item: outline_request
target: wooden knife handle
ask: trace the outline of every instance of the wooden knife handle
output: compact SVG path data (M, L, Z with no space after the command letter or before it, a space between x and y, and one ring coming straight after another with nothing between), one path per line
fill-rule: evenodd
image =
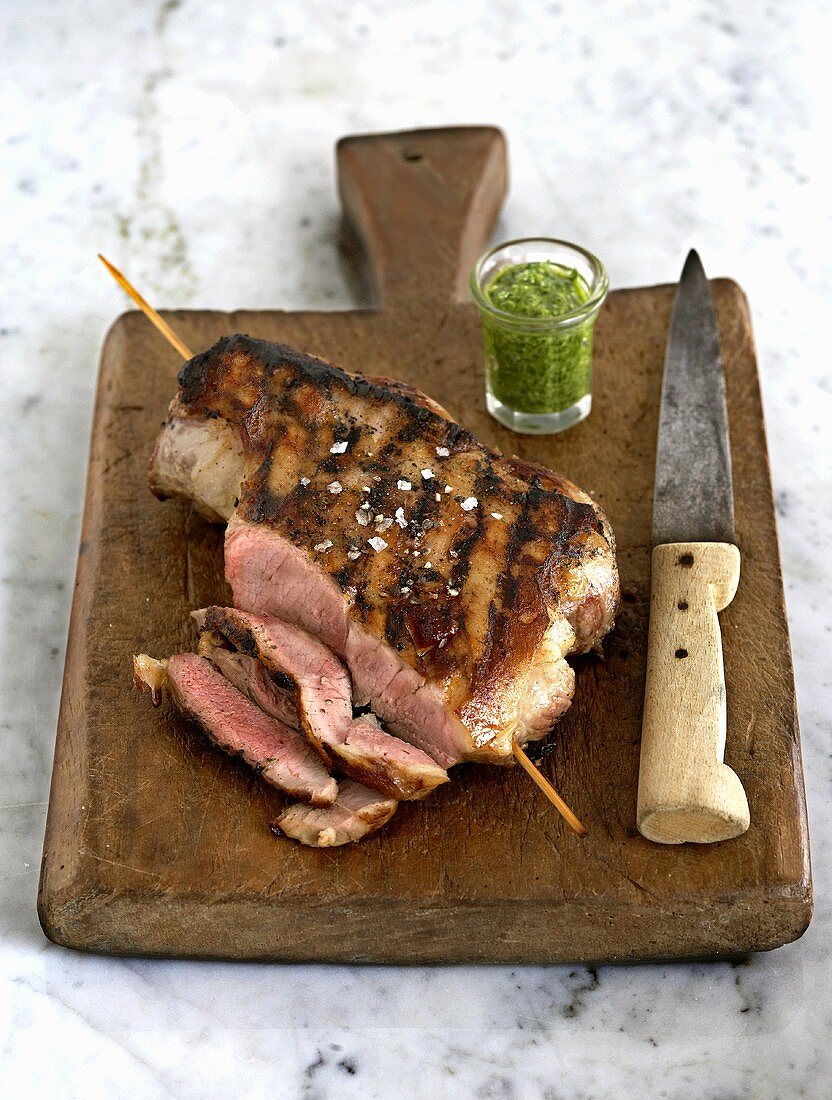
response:
M725 840L742 834L749 826L749 806L741 782L732 769L723 763L726 735L726 697L720 628L717 613L728 605L735 595L740 575L740 552L729 543L677 543L657 546L653 551L649 636L636 825L644 837L657 843L710 842Z
M410 305L420 309L428 299L440 310L451 300L464 301L469 297L467 282L471 267L487 246L507 189L507 151L504 133L491 125L429 129L342 137L336 151L339 192L344 213L366 251L379 301L402 312Z

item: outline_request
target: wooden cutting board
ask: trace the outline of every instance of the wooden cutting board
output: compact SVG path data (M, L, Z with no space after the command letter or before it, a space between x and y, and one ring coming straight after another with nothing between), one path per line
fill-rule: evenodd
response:
M658 847L638 836L634 823L649 594L651 500L661 373L673 286L613 291L598 320L593 414L561 437L537 438L512 435L485 414L479 320L466 295L467 272L488 241L507 187L504 136L491 127L347 137L337 150L340 193L347 217L366 247L381 304L378 312L174 312L166 316L195 351L234 331L286 342L352 370L401 377L425 389L486 443L551 466L595 494L617 532L623 599L616 629L599 656L578 659L576 701L560 725L544 770L590 829L586 840L576 838L519 769L465 765L427 801L404 804L388 827L363 843L336 850L313 850L270 835L266 824L283 802L248 770L215 750L165 705L157 711L131 689L131 654L144 649L160 657L193 646L190 609L226 600L219 529L202 521L180 502L157 503L146 487L146 461L181 363L138 312L121 315L108 335L102 356L82 539L70 630L39 901L44 932L59 944L101 952L292 960L533 963L729 956L775 947L801 935L812 913L808 842L792 670L757 372L748 307L740 287L727 279L713 282L725 362L743 576L737 597L722 616L728 696L728 760L747 789L753 823L743 838L713 846Z

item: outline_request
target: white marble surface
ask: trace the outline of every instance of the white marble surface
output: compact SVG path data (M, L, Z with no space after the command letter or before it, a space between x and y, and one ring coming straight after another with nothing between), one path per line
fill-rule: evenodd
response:
M11 1097L375 1097L614 1098L631 1095L722 1100L830 1096L832 979L829 554L832 391L829 366L830 237L828 141L830 6L818 0L552 3L486 2L233 3L7 0L2 9L2 430L0 704L3 754L0 799L0 1095ZM778 504L810 802L817 900L815 921L801 942L742 965L521 969L354 969L159 962L82 957L48 945L37 927L35 900L64 646L77 544L95 371L101 336L124 302L93 259L104 248L160 305L346 307L355 301L356 284L337 252L331 146L345 132L470 121L502 124L510 137L513 188L498 235L548 232L594 245L618 286L675 280L688 245L697 244L712 274L731 274L746 287L754 311Z

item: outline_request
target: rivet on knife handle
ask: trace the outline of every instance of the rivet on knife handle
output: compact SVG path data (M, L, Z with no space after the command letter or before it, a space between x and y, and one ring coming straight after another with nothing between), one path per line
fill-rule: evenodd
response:
M661 843L712 842L739 836L749 827L749 807L740 779L723 761L726 737L726 698L720 628L717 613L732 601L740 578L740 555L737 547L728 543L690 543L660 544L653 549L650 619L637 812L638 829L647 839Z

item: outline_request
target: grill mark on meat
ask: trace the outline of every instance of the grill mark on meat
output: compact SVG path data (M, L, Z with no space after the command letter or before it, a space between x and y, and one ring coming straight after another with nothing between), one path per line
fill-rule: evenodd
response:
M264 481L271 465L271 456L266 461L257 471L246 488L246 511L251 522L257 524L263 523L278 518L272 499L272 495L268 489L264 488Z
M485 519L489 512L487 497L492 494L494 485L493 469L489 458L484 468L478 468L474 483L474 492L479 504L467 516L467 522L474 525L471 534L463 540L458 549L452 576L454 581L452 587L459 592L465 613L464 626L468 639L482 637L486 619L490 620L493 601L473 598L469 586L469 580L480 564L485 571L485 576L491 573L499 573L495 566L502 556L499 551L505 532L501 526L497 527L492 521L488 529L494 533L490 539L487 535ZM479 582L486 578L477 576L478 588L485 588Z
M400 599L398 600L391 600L386 609L384 634L388 643L400 652L404 647L404 643L401 639L402 632L406 628L405 613Z
M452 558L454 563L451 572L452 587L461 590L464 586L469 573L472 553L480 538L482 520L480 511L471 523L469 519L469 526L464 528L460 524L460 533L467 529L468 533L453 545L454 554Z
M422 427L420 419L414 418L409 418L399 430L396 436L397 443L404 444L411 443L421 435Z

